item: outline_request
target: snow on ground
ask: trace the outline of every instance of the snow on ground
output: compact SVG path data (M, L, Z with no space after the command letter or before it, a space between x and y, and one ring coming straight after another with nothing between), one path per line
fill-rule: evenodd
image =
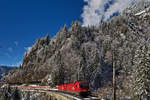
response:
M135 16L138 16L146 12L146 10L143 10L143 11L136 13Z

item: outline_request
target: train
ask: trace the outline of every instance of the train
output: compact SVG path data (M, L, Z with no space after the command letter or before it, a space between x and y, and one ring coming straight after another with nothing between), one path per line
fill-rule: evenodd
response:
M67 84L60 85L56 86L56 90L57 89L60 91L64 91L72 93L74 93L82 95L87 95L91 92L89 90L89 86L88 82L87 82L81 81L83 82L78 82Z
M51 86L42 86L39 84L34 84L36 83L32 84L31 83L29 84L24 84L20 85L20 83L18 87L23 88L50 88L48 89L58 91L70 93L73 94L77 94L78 95L85 96L90 95L90 90L89 89L90 87L88 82L83 81L79 81L79 82L72 83L59 85L54 88L56 89L49 87Z

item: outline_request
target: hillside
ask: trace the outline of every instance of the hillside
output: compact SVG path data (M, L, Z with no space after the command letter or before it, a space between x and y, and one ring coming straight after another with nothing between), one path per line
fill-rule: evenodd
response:
M3 76L3 75L8 73L9 71L17 69L17 67L11 66L12 67L6 66L0 66L0 80Z
M147 95L145 91L150 91L149 86L150 82L149 77L150 70L149 66L150 54L150 13L150 0L143 0L135 5L126 9L122 14L112 19L108 22L100 22L99 26L94 26L84 27L78 22L73 22L71 28L67 29L66 24L54 38L50 39L49 34L43 38L39 38L33 46L30 52L27 52L24 57L22 66L18 69L9 73L3 78L9 83L20 83L41 82L41 84L48 84L55 87L56 85L78 81L88 81L92 90L97 90L99 95L101 93L105 95L109 98L111 94L112 82L112 62L115 62L117 77L117 95L120 100L126 100L126 98L133 98L136 100L143 98ZM112 59L112 55L114 55L114 59Z

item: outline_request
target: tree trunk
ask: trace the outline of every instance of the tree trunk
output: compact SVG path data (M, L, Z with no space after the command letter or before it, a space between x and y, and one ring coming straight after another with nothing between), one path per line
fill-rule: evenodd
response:
M115 54L115 50L114 50L112 55L112 59L113 71L113 99L111 100L116 100L116 67Z

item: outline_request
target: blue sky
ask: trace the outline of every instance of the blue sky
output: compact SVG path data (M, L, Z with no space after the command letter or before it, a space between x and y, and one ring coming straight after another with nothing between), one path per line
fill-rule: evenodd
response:
M81 22L83 26L94 25L98 25L101 20L107 21L111 18L117 15L129 6L141 0L0 0L0 65L6 65L10 66L14 65L18 65L22 63L24 54L25 54L27 48L32 46L35 42L37 38L46 36L47 32L51 34L51 38L56 35L56 34L66 23L69 28L73 20L74 21L81 21Z
M44 37L47 33L50 33L52 37L53 36L67 23L68 27L71 25L72 21L78 20L81 21L81 17L82 9L84 2L81 0L0 0L0 45L4 48L0 48L0 65L18 65L22 62L24 54L26 50L26 48L31 46L35 43L36 39L40 37Z

